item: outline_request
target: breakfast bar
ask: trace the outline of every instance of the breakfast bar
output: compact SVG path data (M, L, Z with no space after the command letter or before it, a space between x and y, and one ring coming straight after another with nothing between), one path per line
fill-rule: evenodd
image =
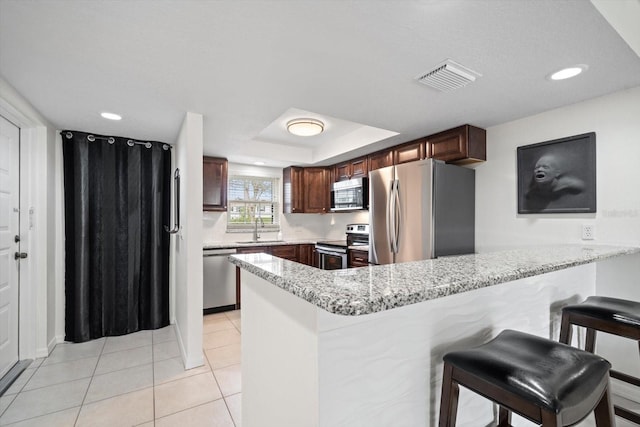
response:
M640 248L632 247L572 245L518 249L413 262L331 271L321 270L261 253L230 256L229 261L241 268L242 306L242 390L243 426L295 426L437 426L442 372L442 356L449 351L481 344L505 329L512 329L558 340L561 308L597 293L604 271L615 270L621 260L638 275ZM460 407L464 407L456 425L485 426L495 419L497 411L490 403L463 389L460 395ZM531 425L514 416L513 425ZM574 334L575 340L581 340L581 334Z

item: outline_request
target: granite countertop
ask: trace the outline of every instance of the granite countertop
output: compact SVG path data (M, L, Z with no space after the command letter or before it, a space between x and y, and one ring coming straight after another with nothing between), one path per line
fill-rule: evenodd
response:
M342 315L364 315L493 285L567 268L621 255L640 253L639 247L569 245L518 249L479 254L443 257L438 259L396 264L363 267L340 270L322 270L262 253L235 255L229 257L230 262L331 313Z
M223 242L208 242L203 244L203 249L219 249L234 248L245 247L268 246L287 245L310 244L315 244L317 240L322 240L320 239L313 239L291 240L274 240L264 239L256 242L252 241Z

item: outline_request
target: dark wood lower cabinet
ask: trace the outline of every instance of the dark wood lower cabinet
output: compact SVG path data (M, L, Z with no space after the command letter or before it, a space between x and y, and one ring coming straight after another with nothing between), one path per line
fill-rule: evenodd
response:
M296 245L285 245L263 246L240 247L236 249L238 254L265 253L281 258L311 266L317 266L315 263L315 245L311 244L298 244ZM241 309L241 269L236 266L236 309Z
M348 250L348 268L357 267L363 267L369 265L368 260L368 252L359 250Z
M241 285L240 287L241 281L241 268L236 266L236 310L241 309Z
M314 266L314 261L313 254L315 249L315 245L311 244L300 244L298 249L299 255L298 253L299 258L298 262L310 266Z
M237 248L237 254L263 253L271 254L271 246L256 246L254 247L241 247ZM236 267L236 309L241 309L241 269L238 267Z
M296 262L300 262L298 252L298 245L280 245L271 247L271 254L274 256Z

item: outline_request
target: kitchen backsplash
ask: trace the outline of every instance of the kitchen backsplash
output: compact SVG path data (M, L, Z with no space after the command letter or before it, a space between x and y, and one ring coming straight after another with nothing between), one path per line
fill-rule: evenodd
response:
M351 213L321 214L280 214L282 239L286 241L294 241L320 238L332 240L345 238L345 229L347 224L356 223L368 223L368 211ZM251 240L253 236L251 232L247 233L226 233L227 213L203 212L203 244L223 242L233 242ZM260 231L261 239L266 240L273 240L278 238L278 232L264 232Z

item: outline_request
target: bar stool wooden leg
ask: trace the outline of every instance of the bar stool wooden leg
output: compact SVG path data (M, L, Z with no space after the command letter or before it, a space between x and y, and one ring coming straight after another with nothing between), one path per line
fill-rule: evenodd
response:
M559 420L559 416L552 412L548 411L542 411L542 427L562 427L562 423L560 419Z
M586 332L585 350L591 353L595 353L596 329L588 328L587 327Z
M572 332L572 328L570 320L570 316L562 314L561 323L561 328L560 333L559 342L571 345Z
M499 412L498 427L510 427L511 425L511 411L510 411L502 406L499 407Z
M612 420L615 418L613 405L610 392L610 385L608 385L605 390L603 395L600 401L594 410L595 419L597 427L613 427Z
M452 379L453 367L445 362L444 367L442 389L440 408L439 427L454 427L456 423L457 408L458 404L459 388L458 384Z

